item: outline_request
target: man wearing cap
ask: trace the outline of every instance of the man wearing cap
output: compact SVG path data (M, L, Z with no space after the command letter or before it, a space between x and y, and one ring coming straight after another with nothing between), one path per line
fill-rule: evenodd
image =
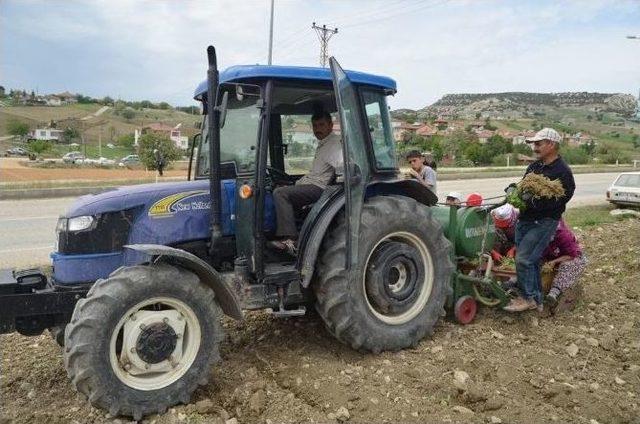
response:
M446 195L445 204L448 205L461 205L462 198L462 194L453 190Z
M540 271L542 255L558 226L561 217L566 208L566 204L573 196L575 189L575 181L571 170L559 154L560 135L553 128L543 128L525 142L533 144L533 150L538 160L529 165L524 175L531 173L540 174L552 180L559 180L564 188L564 194L561 198L541 199L536 199L532 197L525 201L527 207L520 213L516 226L515 238L516 252L516 268L518 283L522 296L512 300L504 309L511 312L517 312L532 309L542 310L542 295Z

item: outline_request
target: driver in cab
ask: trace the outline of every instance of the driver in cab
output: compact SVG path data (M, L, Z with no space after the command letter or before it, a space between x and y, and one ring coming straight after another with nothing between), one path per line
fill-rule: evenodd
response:
M326 187L334 181L336 176L336 169L343 167L343 157L341 137L333 132L333 122L331 116L328 112L317 112L312 115L311 121L314 135L317 139L318 143L310 171L291 186L284 186L276 188L273 193L277 219L276 240L269 242L269 247L288 253L294 257L297 253L296 241L298 236L295 219L295 210L300 210L304 206L315 203L321 196Z

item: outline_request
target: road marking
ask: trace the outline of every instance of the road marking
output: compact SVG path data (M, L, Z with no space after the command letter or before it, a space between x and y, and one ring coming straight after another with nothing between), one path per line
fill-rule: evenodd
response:
M20 248L16 248L4 249L0 250L0 253L7 253L18 252L27 251L40 250L49 249L53 250L53 245L49 245L45 246L30 247Z
M47 216L26 217L16 218L1 218L0 216L0 222L22 221L31 220L41 220L57 218L61 215L49 215Z

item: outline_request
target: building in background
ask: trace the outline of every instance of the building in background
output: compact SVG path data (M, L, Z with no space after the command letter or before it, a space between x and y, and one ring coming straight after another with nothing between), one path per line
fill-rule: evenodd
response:
M180 149L185 150L188 148L188 136L182 136L180 131L181 123L173 127L167 124L156 122L158 123L152 123L143 127L140 131L136 130L134 134L134 144L136 147L140 136L149 133L154 133L168 136L169 139L174 142L175 146Z

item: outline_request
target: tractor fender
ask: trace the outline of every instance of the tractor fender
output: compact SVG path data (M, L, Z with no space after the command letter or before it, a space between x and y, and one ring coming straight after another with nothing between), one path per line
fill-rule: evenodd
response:
M135 244L123 246L126 248L147 254L153 257L152 262L163 262L181 267L190 271L197 275L201 281L213 290L220 306L225 314L237 320L243 320L243 313L239 302L235 294L225 282L223 278L214 268L204 261L196 256L183 250L162 245L150 244Z
M414 179L393 179L395 180L375 181L368 185L367 190L367 197L372 197L378 195L399 195L412 198L418 202L427 206L433 206L438 202L438 197L428 188Z
M312 222L305 222L299 238L302 242L300 246L297 265L302 277L302 287L308 287L313 276L318 255L324 236L336 215L344 208L345 202L344 191L336 189L326 193L314 207L309 216L313 215ZM415 180L407 179L396 179L383 181L374 181L367 186L367 197L372 197L380 195L399 195L409 197L427 206L434 206L438 200L437 196L429 189Z

